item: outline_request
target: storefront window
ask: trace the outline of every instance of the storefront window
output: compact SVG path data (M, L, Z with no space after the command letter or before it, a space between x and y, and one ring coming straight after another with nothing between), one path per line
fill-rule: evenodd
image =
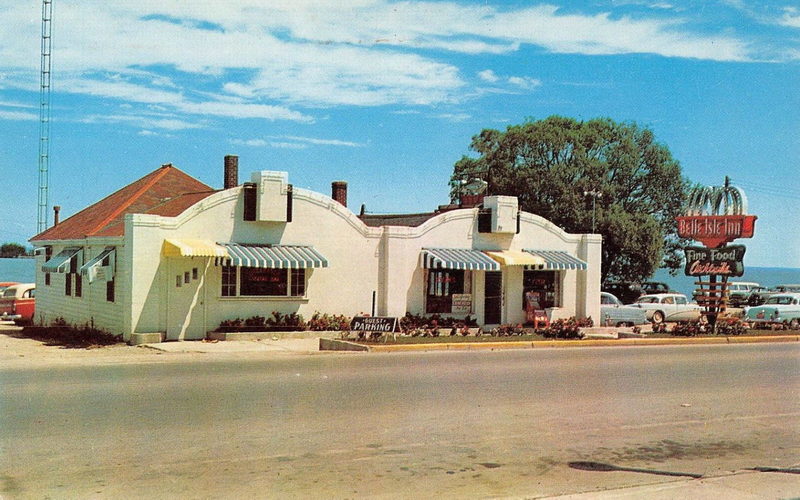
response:
M426 313L444 313L448 314L452 312L452 303L453 295L460 294L470 293L470 281L468 272L461 270L428 270L426 285Z
M305 269L273 269L227 266L223 266L221 272L221 295L225 297L246 296L281 296L304 297L306 290L306 276Z
M557 271L540 271L526 270L523 274L523 310L526 306L526 298L535 297L538 301L538 306L534 309L543 309L561 306L561 299L560 280Z
M245 296L286 296L288 289L288 274L286 269L268 269L244 267L240 271L241 275L240 290L240 295Z

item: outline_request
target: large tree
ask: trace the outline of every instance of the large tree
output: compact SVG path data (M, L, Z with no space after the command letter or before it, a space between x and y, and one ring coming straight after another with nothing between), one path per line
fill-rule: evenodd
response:
M518 196L521 209L540 215L568 231L581 233L595 231L603 236L602 271L604 281L646 279L660 266L676 269L680 264L681 243L676 233L675 217L681 214L688 183L683 177L680 166L666 146L656 142L652 131L632 123L619 123L607 118L582 121L560 116L552 116L545 119L507 127L505 132L486 128L472 139L471 147L479 156L473 157L464 156L455 164L451 182L451 195L457 199L462 183L477 178L487 181L489 194Z

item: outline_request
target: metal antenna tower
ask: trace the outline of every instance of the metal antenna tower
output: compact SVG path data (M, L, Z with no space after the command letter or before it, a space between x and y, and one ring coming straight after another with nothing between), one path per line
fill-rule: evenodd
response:
M40 132L38 166L39 179L38 184L38 211L37 224L39 233L47 229L48 223L49 199L48 195L49 187L49 154L50 111L51 69L51 54L52 0L43 0L42 9L41 41L40 104Z

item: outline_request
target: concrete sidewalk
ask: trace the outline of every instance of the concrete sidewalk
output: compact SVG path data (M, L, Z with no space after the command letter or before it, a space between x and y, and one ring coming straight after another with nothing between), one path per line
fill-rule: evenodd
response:
M777 472L761 472L746 470L723 476L695 479L685 479L633 487L566 495L546 498L565 500L621 500L630 499L671 500L675 499L690 500L722 499L731 500L752 500L800 498L800 477L797 473ZM598 474L608 474L608 472L598 472Z
M195 341L183 341L143 344L138 347L154 349L162 352L179 353L226 353L249 352L274 352L297 353L308 353L319 352L319 338L301 338L299 339L281 339L275 340L267 339L257 340Z

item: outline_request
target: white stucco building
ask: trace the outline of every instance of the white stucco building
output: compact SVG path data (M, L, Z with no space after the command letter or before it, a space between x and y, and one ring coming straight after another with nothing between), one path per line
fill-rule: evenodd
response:
M533 290L550 317L599 317L601 238L595 234L568 234L539 216L519 211L515 197L487 196L479 206L463 208L451 205L430 213L386 216L355 214L346 207L346 183L333 182L333 197L291 186L286 172L254 172L248 182L238 186L237 158L226 157L225 188L217 191L167 164L31 239L37 250L37 323L48 324L59 317L75 325L89 324L131 340L133 334L158 332L167 340L199 339L228 319L296 312L309 319L315 312L350 315L373 312L381 316L402 316L407 313L476 318L480 325L525 322L524 295Z

